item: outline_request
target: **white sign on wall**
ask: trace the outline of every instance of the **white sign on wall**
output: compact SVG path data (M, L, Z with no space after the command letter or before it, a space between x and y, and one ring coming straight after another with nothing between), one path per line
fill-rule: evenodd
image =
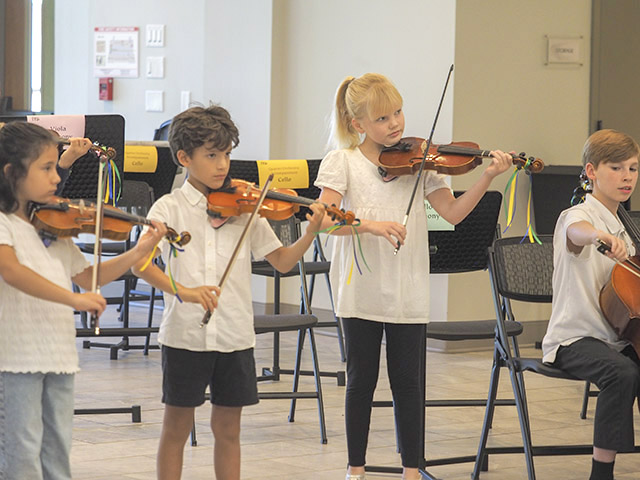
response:
M115 77L136 78L139 76L138 69L138 59L139 31L138 27L96 27L94 30L94 77Z

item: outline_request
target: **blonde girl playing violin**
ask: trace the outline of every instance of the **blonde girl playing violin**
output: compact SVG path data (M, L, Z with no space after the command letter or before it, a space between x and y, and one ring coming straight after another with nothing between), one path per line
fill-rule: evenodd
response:
M339 149L328 153L322 161L315 184L322 189L320 201L353 211L361 221L358 231L364 256L371 270L351 275L353 243L347 228L337 232L331 264L331 279L337 314L343 318L347 357L347 383L345 415L348 455L348 480L365 479L365 461L373 395L378 377L382 335L386 337L387 368L393 396L399 445L405 479L419 479L420 443L420 414L424 407L420 392L419 369L424 328L429 319L429 268L427 218L423 203L425 197L444 219L455 225L463 220L477 204L494 178L512 166L512 155L499 151L491 152L492 161L475 184L459 198L454 197L443 176L425 170L406 228L401 224L415 180L414 175L383 179L378 172L380 151L385 147L399 142L403 135L405 125L402 96L384 75L368 73L357 78L347 77L337 89L334 107L330 143ZM403 247L394 255L397 242Z
M50 132L36 125L24 122L12 122L0 127L0 478L8 480L71 479L70 455L72 427L74 375L78 369L73 310L102 313L107 305L105 300L99 293L73 293L71 281L85 289L90 289L92 270L87 261L70 238L61 238L45 246L38 233L29 221L29 206L31 202L46 203L51 201L60 178L56 171L58 156L57 142ZM131 250L102 264L99 283L104 284L116 279L137 261L150 254L154 246L166 232L166 227L154 223L154 228Z

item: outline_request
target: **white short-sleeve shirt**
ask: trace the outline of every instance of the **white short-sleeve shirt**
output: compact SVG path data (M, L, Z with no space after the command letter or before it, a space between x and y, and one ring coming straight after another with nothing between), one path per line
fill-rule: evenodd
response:
M264 218L255 218L249 234L245 240L222 291L217 308L206 327L199 327L205 311L200 304L180 302L174 295L164 292L165 305L158 339L160 343L167 346L195 351L210 351L229 352L247 349L255 346L251 288L251 259L263 257L283 245ZM159 245L166 268L165 273L169 274L169 267L176 282L188 287L197 287L205 285L217 286L248 219L248 214L230 218L224 225L215 230L211 225L207 213L207 201L204 195L196 189L187 180L182 187L160 198L149 211L148 218L160 221L179 232L188 231L193 238L175 258L170 258L170 247L165 239Z
M31 296L9 285L5 279L0 276L0 371L16 373L50 373L69 374L79 371L76 343L76 330L72 307ZM53 283L71 291L72 287L71 278L89 267L89 263L69 238L58 239L46 247L33 226L15 214L0 214L0 244L12 247L19 262Z
M445 181L445 177L432 171L424 171L424 181L419 186L407 225L407 235L405 243L394 256L394 248L386 238L368 234L359 235L364 257L371 271L361 262L362 276L352 264L354 245L353 236L335 236L330 275L337 316L354 317L376 321L395 323L427 323L429 310L429 254L427 218L423 199L432 192L442 188L450 188ZM362 154L359 148L332 151L326 155L320 166L315 185L321 188L326 187L336 191L342 195L342 208L353 211L358 218L370 220L403 222L415 180L415 175L400 176L389 182L383 181L375 165Z
M572 224L582 221L587 221L597 229L607 232L624 240L631 255L635 250L630 238L619 219L598 200L589 193L584 203L571 207L560 214L554 232L554 259L552 312L547 331L542 344L544 362L552 363L555 359L558 347L568 345L582 338L593 337L602 340L618 351L622 350L629 342L620 340L605 318L599 305L599 293L610 278L615 262L598 252L595 245L586 245L577 256L567 248L567 228Z

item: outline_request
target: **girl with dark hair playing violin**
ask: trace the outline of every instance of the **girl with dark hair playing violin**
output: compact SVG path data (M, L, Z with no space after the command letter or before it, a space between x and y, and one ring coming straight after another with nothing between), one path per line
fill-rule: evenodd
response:
M163 392L162 401L165 405L163 423L157 458L158 479L180 479L182 468L184 447L192 427L195 407L204 404L206 387L210 388L211 415L210 424L215 440L214 451L215 476L219 480L240 480L240 435L242 407L258 403L257 384L253 350L255 343L251 290L251 258L265 258L279 271L288 272L310 246L324 216L324 207L317 203L310 206L313 215L306 215L310 222L304 235L288 247L284 248L265 218L257 218L243 243L238 243L251 214L228 217L224 223L221 219L209 219L207 198L212 191L232 184L228 177L231 151L239 143L239 133L227 110L219 106L193 107L173 117L168 140L176 163L187 169L188 177L183 186L160 198L151 208L148 217L170 223L192 232L193 239L186 250L170 262L173 280L154 264L142 271L140 263L133 271L150 284L165 292L165 306L158 339L162 346ZM220 289L218 285L236 248L240 248L233 268L228 275L223 297L219 301ZM166 265L172 253L164 241L159 246ZM214 313L207 324L202 319L206 311Z
M610 278L615 264L612 260L624 261L634 250L632 241L617 213L619 204L629 199L637 184L640 148L634 139L623 133L612 130L600 130L590 136L584 145L582 161L593 192L581 203L563 211L557 221L554 233L554 262L552 314L542 346L543 360L581 379L594 383L599 388L594 423L592 470L590 480L612 480L616 453L634 450L633 404L640 391L640 360L634 348L626 340L621 340L605 317L599 301L599 294ZM602 242L610 248L605 257L596 250Z
M106 300L97 293L73 293L71 281L88 290L92 283L92 269L80 251L69 238L60 238L46 246L29 220L30 202L47 203L52 200L60 179L56 171L58 156L57 141L48 130L33 124L15 121L0 127L0 433L0 478L11 480L38 479L71 479L69 456L71 447L74 375L78 370L73 309L101 313L106 307ZM140 259L149 255L158 241L166 232L164 225L154 224L154 228L138 242L135 248L101 265L99 284L115 280Z
M420 414L424 407L419 388L419 369L424 326L428 321L429 268L427 218L423 202L425 197L444 219L454 224L463 220L481 199L494 177L510 168L513 160L512 155L497 151L491 152L492 161L480 178L464 195L456 199L441 175L425 170L406 229L402 223L407 200L416 180L411 176L401 176L394 179L382 178L378 171L380 154L383 148L398 143L402 138L405 125L401 94L384 75L368 73L357 78L347 77L337 90L332 121L331 144L340 149L329 152L323 160L315 184L322 189L320 200L352 211L361 221L358 229L364 257L368 260L371 272L352 276L352 237L343 236L350 231L337 232L331 264L331 280L337 315L343 318L347 356L347 385L345 415L348 452L348 480L364 479L366 451L373 395L378 377L382 334L386 335L387 367L392 390L404 479L419 479ZM404 246L394 256L394 248L399 244Z

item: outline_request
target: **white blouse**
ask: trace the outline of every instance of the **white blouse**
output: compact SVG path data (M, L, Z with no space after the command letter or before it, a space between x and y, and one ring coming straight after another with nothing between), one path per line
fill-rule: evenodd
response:
M354 263L349 285L348 280L351 271L354 247L354 239L351 235L335 236L330 275L337 316L352 317L391 323L427 323L429 310L429 252L426 209L423 201L431 192L443 188L449 189L444 176L425 170L423 174L424 181L419 186L407 225L407 236L404 244L394 256L394 248L386 238L369 234L359 235L364 257L360 262L362 276ZM415 181L415 175L400 176L389 182L383 181L375 165L362 154L359 148L333 151L327 154L320 166L315 185L321 188L326 187L336 191L342 195L342 208L353 211L358 218L377 221L394 221L402 224ZM360 251L356 241L355 247L360 258ZM364 264L365 259L370 269Z
M47 373L69 374L79 371L74 315L72 307L31 296L9 285L4 278L0 277L0 371L16 373ZM72 289L71 278L87 268L89 263L69 237L52 242L50 246L46 247L33 226L14 214L4 214L0 212L0 244L12 246L19 262L50 281L68 290Z
M199 327L205 311L200 304L181 302L171 293L164 293L165 305L158 339L160 343L167 346L195 351L210 351L229 352L247 349L255 346L251 286L251 259L264 257L282 245L266 220L262 218L256 218L227 279L220 297L218 306L206 327ZM149 211L148 218L164 222L178 232L188 231L193 238L175 258L169 258L170 248L167 240L162 240L159 245L168 275L170 267L174 280L187 287L197 287L205 285L217 286L248 218L248 214L230 218L224 225L217 229L211 227L207 213L207 201L204 195L186 181L182 187L160 198Z
M613 260L598 252L595 245L586 245L578 255L568 250L566 240L567 228L572 224L582 221L587 221L597 229L624 239L630 253L634 252L634 247L620 220L599 201L589 193L584 203L571 207L560 214L554 232L554 261L552 314L542 345L544 362L552 363L555 359L558 348L562 345L568 345L582 338L593 337L602 340L618 351L622 350L629 342L620 340L605 318L599 305L599 293L610 278L612 270L615 264Z

